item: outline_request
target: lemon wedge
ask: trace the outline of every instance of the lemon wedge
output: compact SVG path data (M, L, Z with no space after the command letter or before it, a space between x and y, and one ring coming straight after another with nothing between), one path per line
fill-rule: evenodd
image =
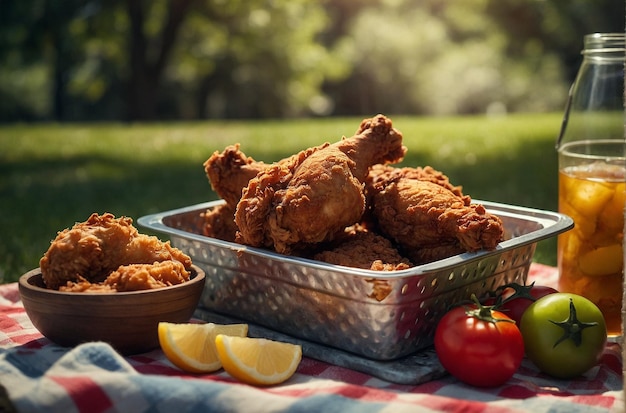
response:
M178 323L159 322L158 327L159 343L166 357L176 366L182 370L193 373L209 373L219 370L222 366L217 354L215 346L215 337L221 334L232 336L247 336L248 324L237 324L223 325L211 323L200 324L188 323Z
M225 371L238 380L245 383L264 386L282 383L291 377L295 372L302 358L302 348L298 345L260 338L240 337L218 334L215 339L215 344L218 356Z

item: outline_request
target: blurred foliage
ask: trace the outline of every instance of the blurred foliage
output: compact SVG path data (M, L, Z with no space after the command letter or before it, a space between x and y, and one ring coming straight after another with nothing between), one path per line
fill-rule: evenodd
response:
M561 110L567 89L579 66L583 35L592 32L624 32L624 5L614 0L469 0L461 2L434 0L44 0L10 1L0 1L0 121L65 120L142 120L226 118L270 118L321 115L370 115L376 112L414 114L455 114L488 112Z

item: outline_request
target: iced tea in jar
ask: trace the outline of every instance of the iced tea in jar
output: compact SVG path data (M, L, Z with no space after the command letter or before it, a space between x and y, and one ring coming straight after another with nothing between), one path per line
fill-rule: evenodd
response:
M559 211L571 217L575 225L572 230L559 235L557 252L559 272L559 290L585 296L595 303L604 314L609 337L619 337L622 333L622 305L624 262L623 244L624 236L624 213L626 201L626 141L624 137L624 34L595 34L585 36L584 58L576 80L571 90L562 129L557 144L559 163Z

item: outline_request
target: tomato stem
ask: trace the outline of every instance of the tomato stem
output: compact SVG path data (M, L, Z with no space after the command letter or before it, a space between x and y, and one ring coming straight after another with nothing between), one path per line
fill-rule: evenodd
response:
M578 320L575 306L572 299L570 297L569 311L570 309L568 318L562 321L558 322L552 320L548 320L563 329L564 331L563 335L554 343L553 348L565 340L571 339L577 347L581 345L582 341L582 332L584 329L598 325L597 321L588 323Z
M530 283L532 284L527 285L523 285L516 283L509 283L502 286L497 289L503 291L507 288L510 288L514 290L513 294L504 299L500 298L503 296L500 294L498 295L499 301L497 304L499 306L514 299L519 298L525 298L530 300L534 302L537 299L531 295L531 291L534 286L535 282Z
M494 306L486 306L480 303L476 295L472 293L471 298L474 303L476 307L475 308L465 307L465 311L467 315L478 319L483 321L492 323L501 322L510 322L515 323L515 321L507 317L505 318L498 318L494 317L493 312Z

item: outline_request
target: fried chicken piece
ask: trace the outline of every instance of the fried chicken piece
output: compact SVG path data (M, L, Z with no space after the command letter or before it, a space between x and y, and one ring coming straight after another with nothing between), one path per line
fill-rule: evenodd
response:
M190 273L182 262L175 260L168 260L151 264L135 264L123 265L109 275L105 281L104 284L113 286L116 291L130 291L159 288L183 283L189 280Z
M415 264L422 264L451 256L465 251L490 250L495 248L499 242L503 240L504 229L501 220L496 216L488 213L481 204L467 204L469 197L459 196L445 186L427 180L413 179L401 174L390 173L387 177L379 174L371 188L372 211L381 232L402 246L404 252Z
M399 179L412 179L432 182L449 190L461 199L465 205L470 205L471 201L471 197L463 194L461 186L456 186L452 184L447 176L442 172L437 170L430 166L420 167L395 167L388 165L377 164L371 167L366 180L366 191L367 209L363 221L367 225L375 229L377 220L373 215L372 208L373 202L372 197L380 191L388 182L392 182ZM454 255L463 251L458 247L454 251L459 251L452 254L450 249L450 255ZM445 248L453 247L455 246L446 246Z
M471 204L471 197L463 194L461 186L456 186L452 184L447 176L442 172L437 170L430 166L420 167L403 167L399 168L388 165L383 165L379 164L373 166L370 170L366 182L369 190L380 181L389 182L399 179L412 179L431 182L439 185L449 190L455 195L461 198L466 206ZM372 192L378 192L376 189Z
M241 197L243 189L247 186L249 181L269 165L262 162L256 161L239 150L240 146L238 143L227 147L221 153L217 151L212 154L203 164L205 172L214 191L234 210Z
M213 190L227 203L208 210L201 214L203 235L228 241L235 242L235 235L238 229L236 225L234 216L236 207L241 197L242 191L247 185L249 181L268 166L265 162L256 161L251 157L246 156L240 149L240 144L227 146L223 152L215 151L203 164L205 172Z
M152 264L156 262L171 261L179 261L186 269L190 269L192 263L191 258L180 250L171 246L170 241L163 242L156 237L142 234L135 236L126 247L121 261L118 265L141 264Z
M235 235L238 229L235 223L234 215L236 207L241 197L242 191L247 185L249 181L268 166L265 162L256 161L251 157L246 156L240 149L240 144L227 146L222 152L215 151L203 164L206 175L213 189L227 203L201 213L202 222L202 234L211 237L235 243Z
M313 259L333 264L357 268L368 269L378 271L390 271L406 269L412 266L411 262L402 256L389 240L381 235L364 230L357 226L349 229L345 237L331 248L317 253L313 257Z
M132 219L126 217L116 218L110 213L99 215L95 212L84 222L75 224L72 228L60 231L40 261L40 266L43 280L47 288L54 289L69 288L73 291L88 289L90 284L104 283L111 273L126 265L133 264L153 265L157 262L171 261L180 263L186 271L191 268L191 258L178 249L171 247L170 242L161 242L157 237L140 234L132 224ZM107 288L102 286L103 292Z
M235 221L238 227L237 242L254 246L272 248L280 253L288 253L306 244L313 244L331 240L346 227L359 221L365 209L365 200L363 183L371 165L398 162L404 157L406 149L402 144L402 134L392 127L392 121L381 114L373 118L363 120L355 135L332 144L326 144L303 151L287 159L267 167L250 181L243 192L235 213Z
M210 209L209 209L201 214L203 222L202 230L202 234L206 236L231 242L235 242L236 237L236 233L238 230L234 218L234 208L227 204L222 204Z
M43 280L48 288L56 289L70 281L78 281L82 279L94 283L101 282L124 261L125 248L138 233L137 229L132 226L132 219L123 217L116 220L113 214L107 213L100 215L94 213L85 222L76 224L71 228L59 232L40 261Z
M165 287L182 283L189 280L190 274L181 262L169 260L152 264L137 264L123 265L113 272L101 283L91 283L85 280L77 282L68 282L65 286L61 286L58 290L66 292L81 292L104 293L153 289Z
M63 286L59 287L58 291L67 292L78 292L101 293L114 293L118 291L111 285L103 282L99 283L92 283L82 278L77 281L69 281Z

